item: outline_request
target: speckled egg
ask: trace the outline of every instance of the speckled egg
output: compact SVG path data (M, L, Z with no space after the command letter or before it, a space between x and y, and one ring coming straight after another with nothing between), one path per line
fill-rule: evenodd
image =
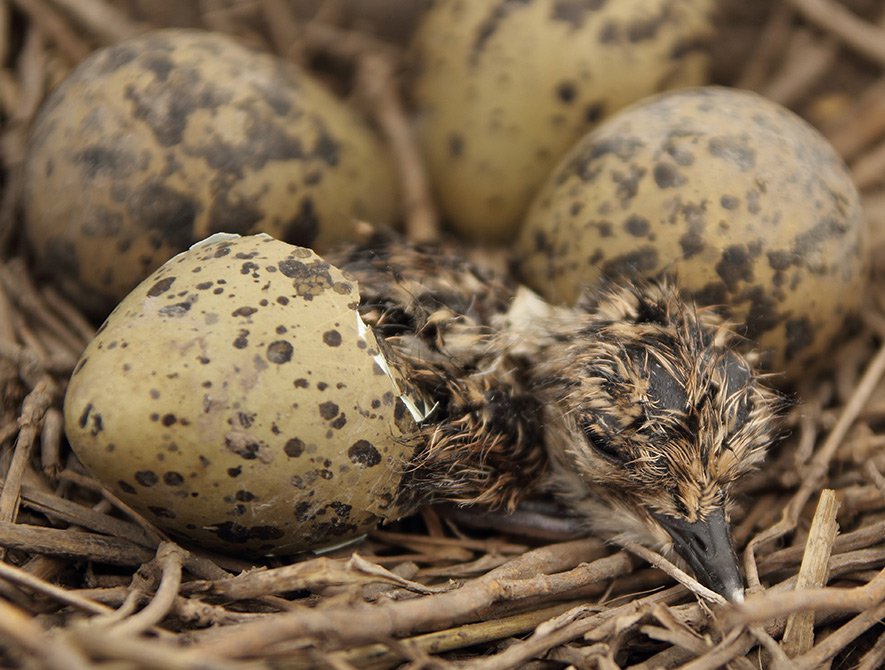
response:
M102 318L140 281L169 257L214 232L248 233L262 231L295 244L323 250L336 241L352 238L354 217L385 225L395 218L397 191L392 164L386 151L362 119L301 70L265 54L251 50L222 34L171 29L152 32L98 51L88 58L48 97L33 126L26 164L24 204L27 235L42 266L81 307Z
M435 4L421 24L413 43L418 68L411 91L420 115L419 135L433 186L442 211L459 233L476 240L512 240L531 199L560 158L590 127L627 104L664 89L705 84L708 59L704 46L711 33L710 13L714 1L706 0L444 0Z
M404 513L395 499L411 449L408 436L415 426L401 399L401 383L388 368L372 332L366 329L356 310L359 298L357 283L311 251L260 235L204 242L170 260L137 287L114 310L82 356L71 379L65 399L65 425L70 444L83 464L116 494L162 528L181 538L230 553L281 554L340 543Z
M723 306L740 331L762 346L766 367L797 377L823 355L848 314L859 306L868 268L868 233L856 188L840 158L816 130L785 108L748 91L709 87L662 94L623 111L581 140L558 166L534 202L517 243L523 279L550 300L572 302L584 286L595 286L602 277L651 276L671 272L700 304Z

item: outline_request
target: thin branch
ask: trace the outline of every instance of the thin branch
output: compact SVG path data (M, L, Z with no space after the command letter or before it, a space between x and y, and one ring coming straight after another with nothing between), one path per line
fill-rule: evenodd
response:
M863 611L837 630L832 633L825 639L808 652L795 658L794 662L797 668L814 668L819 667L827 661L831 659L859 636L878 623L885 617L885 603L881 603L877 606Z
M184 553L175 543L162 543L157 550L156 562L162 567L161 581L154 597L146 607L137 613L111 628L109 632L113 635L122 637L142 632L161 621L168 613L172 607L178 594L181 582Z
M826 489L821 492L821 496L811 526L797 580L796 589L821 588L827 583L828 565L838 527L836 516L839 506L833 489ZM782 643L785 653L791 658L807 652L812 646L814 639L814 612L805 610L790 615L787 621Z
M759 596L749 598L729 615L732 624L741 624L758 623L797 612L802 611L855 612L877 607L885 600L885 568L873 580L863 586L852 588L828 588L799 590L782 593L768 592Z
M19 431L12 462L6 475L3 489L0 493L0 522L9 522L15 519L17 512L22 479L40 428L43 417L52 402L55 389L55 383L47 378L40 382L26 397L23 404L21 416L18 421Z
M113 565L138 566L152 558L153 552L126 540L103 536L87 532L65 530L5 522L0 522L0 546L8 548L25 550L33 554L44 554L78 560L90 560Z
M285 0L260 0L260 5L263 16L270 38L277 53L294 62L303 63L304 57L302 52L303 46L303 32L293 12L292 5Z
M695 578L685 572L661 555L643 546L631 541L615 537L612 542L619 545L643 559L655 567L663 571L696 595L708 601L718 605L724 605L728 602L724 597L698 582Z
M428 242L438 240L440 236L438 215L434 207L425 165L400 98L391 61L383 55L368 53L358 60L360 85L368 99L372 101L371 108L379 125L383 131L394 156L400 180L406 225L406 236L414 242Z
M24 571L22 569L6 563L0 562L0 578L29 589L35 592L43 594L67 605L71 605L91 614L106 614L114 610L105 605L78 594L74 591L56 586Z
M336 559L321 557L273 569L260 569L210 582L192 582L186 586L185 593L204 592L235 600L247 599L263 595L276 594L299 590L318 590L325 587L355 584L385 583L397 586L419 593L427 594L449 590L448 588L432 588L403 578L366 560L355 553L348 559Z
M419 649L427 653L438 654L496 640L530 631L541 624L572 609L574 604L561 604L535 610L524 613L456 627L403 639L402 644ZM331 653L331 658L343 660L357 667L363 667L371 661L373 667L383 664L392 666L403 660L402 655L385 643Z
M794 10L784 3L778 3L774 8L766 24L759 32L759 36L738 80L735 85L737 88L750 89L758 91L767 79L769 70L787 42L794 17Z
M145 27L139 25L130 20L126 13L102 0L51 0L51 2L72 17L90 32L99 37L104 44L109 44L130 38L144 31Z
M92 50L89 44L82 40L63 18L43 0L11 0L14 4L30 18L48 38L52 40L72 63L77 63L86 58Z
M885 67L885 31L874 24L862 20L842 5L832 0L789 0L792 5L808 19L824 30L837 36L846 44L865 56L875 61L881 66Z
M740 628L734 628L709 652L693 661L680 666L680 670L718 670L740 655L745 654L752 640L752 634Z
M129 661L130 665L123 667L140 668L161 668L165 670L205 670L209 668L216 670L266 670L268 664L260 663L243 663L215 658L207 658L202 652L162 643L155 640L135 637L124 637L108 635L106 628L91 626L87 623L69 627L65 632L66 638L76 641L77 645L93 655L106 659Z
M564 616L539 628L534 635L524 641L512 645L502 652L494 656L474 661L472 665L473 670L507 670L524 667L525 663L544 654L550 649L593 632L593 640L603 639L616 629L621 631L630 626L636 626L646 613L651 612L657 604L672 602L684 594L684 589L680 586L661 591L594 615L585 608L577 611L569 618Z
M885 633L882 633L872 648L868 650L859 663L856 670L875 670L885 666Z
M819 489L820 483L828 470L831 459L875 389L885 371L885 343L868 365L852 396L842 410L836 423L815 455L805 473L799 489L784 508L780 520L773 526L760 533L749 542L744 552L744 564L747 580L751 589L761 587L755 557L756 548L781 537L795 528L799 513L815 490Z
M39 659L40 666L52 670L89 670L91 666L74 645L64 640L49 636L36 620L4 600L0 600L0 636L29 653L33 659Z
M256 654L277 642L303 636L324 639L333 646L345 631L348 644L360 644L430 630L437 626L448 626L477 619L487 609L506 598L499 581L510 579L526 579L541 574L550 574L579 565L583 553L595 543L582 540L544 547L531 551L453 591L410 600L390 602L375 606L359 603L342 607L281 614L257 624L245 624L234 629L229 628L221 638L198 646L210 655L224 657L241 657ZM588 564L587 581L607 580L629 569L630 562L624 554L617 554ZM354 629L352 622L358 619L361 623L359 629Z

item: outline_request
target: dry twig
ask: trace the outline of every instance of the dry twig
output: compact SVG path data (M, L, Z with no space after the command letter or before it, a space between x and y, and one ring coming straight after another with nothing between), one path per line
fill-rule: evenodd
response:
M89 665L86 659L75 646L64 640L47 635L42 626L24 612L0 599L0 630L4 639L10 641L29 654L30 658L37 659L47 670L89 670Z
M27 14L47 37L52 40L72 63L77 63L87 57L91 51L91 46L79 37L74 29L54 10L43 0L13 0L11 1Z
M374 606L357 604L344 608L282 614L258 624L247 624L228 631L223 638L200 645L207 655L221 657L254 655L280 641L295 637L312 637L324 639L333 646L356 616L362 623L361 630L348 630L348 644L368 643L389 637L406 635L430 629L474 620L494 604L507 600L507 595L499 583L504 580L528 579L572 568L579 563L588 541L581 540L533 550L453 591L411 600L392 602ZM630 562L624 554L616 554L587 565L580 576L583 584L611 579L630 567ZM576 583L561 583L565 594L575 589Z
M433 588L408 580L369 562L355 553L348 559L315 558L311 560L273 569L259 569L212 582L195 582L187 585L186 592L205 592L236 600L252 598L262 595L275 594L298 590L315 590L332 585L386 583L419 593L427 594L450 590L446 588Z
M109 634L121 638L141 632L160 622L168 613L176 599L181 582L184 553L177 545L170 543L163 543L158 548L155 560L162 570L161 581L154 597L146 607L137 613L116 624L110 629Z
M124 12L102 0L51 0L51 2L72 17L93 34L99 37L104 44L110 44L133 37L142 31L142 28L132 21Z
M885 568L873 580L863 586L852 588L825 588L796 590L785 593L769 593L751 598L737 608L731 618L731 624L740 624L759 623L801 611L858 612L878 607L885 601Z
M831 459L864 405L868 400L885 371L885 345L882 345L876 355L867 367L862 378L849 401L844 408L837 422L815 455L804 475L802 484L786 506L778 523L759 534L747 545L744 554L744 566L750 587L755 588L760 586L754 553L758 547L781 537L794 529L800 512L825 475Z
M39 433L43 416L53 400L54 382L47 378L35 387L25 399L18 425L19 431L13 458L5 478L5 483L0 494L0 522L8 522L14 520L17 512L22 479L34 444Z
M836 35L845 43L863 55L874 60L881 66L885 67L885 31L871 23L862 20L842 5L832 0L789 0L792 5L800 12L823 29Z
M631 541L615 537L612 542L635 554L655 567L665 572L696 595L714 604L722 605L727 602L724 597L706 587L661 555L643 546Z
M838 527L836 520L838 505L834 491L826 488L822 492L806 543L805 550L797 579L796 589L819 588L825 585L827 578L828 565ZM794 657L809 650L813 644L814 634L814 615L810 610L791 614L787 621L782 643L784 650L789 657Z
M433 204L426 169L401 102L394 76L393 68L389 59L380 54L368 53L359 60L360 84L367 98L372 101L371 107L394 155L399 173L406 224L406 236L414 242L428 242L440 239L438 216Z
M111 610L103 604L82 596L73 591L56 586L34 576L15 566L0 562L0 578L15 584L25 587L30 590L50 597L61 603L73 606L93 614L108 614Z

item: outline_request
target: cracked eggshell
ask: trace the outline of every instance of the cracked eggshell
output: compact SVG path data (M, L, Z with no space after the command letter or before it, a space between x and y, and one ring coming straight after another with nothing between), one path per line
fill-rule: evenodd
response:
M412 449L407 437L414 427L401 401L400 382L387 369L375 338L358 317L358 285L350 278L311 251L260 235L204 243L168 261L120 303L85 351L71 379L65 401L65 426L70 443L83 464L117 495L161 527L182 538L222 551L283 554L340 543L410 511L399 508L396 497Z
M676 275L682 287L701 304L723 306L738 330L762 346L764 366L796 378L823 357L848 314L860 306L869 262L868 232L856 188L839 156L816 130L785 108L750 92L708 87L663 94L624 110L580 141L558 166L534 202L517 243L522 279L551 300L571 303L585 286L593 287L604 277L654 276L665 271Z
M419 135L434 190L443 213L458 232L473 239L504 241L514 236L532 198L564 152L590 128L625 105L661 90L706 83L708 58L704 45L711 35L712 0L531 0L516 2L502 0L444 0L435 4L422 21L413 43L417 70L411 90L419 115Z
M166 28L94 52L46 100L32 129L25 169L24 207L27 235L41 266L77 304L101 318L143 278L175 253L216 231L242 233L265 232L285 241L323 251L337 241L353 239L353 218L380 224L391 224L396 213L397 191L392 163L386 150L363 120L303 71L272 56L246 48L227 35Z

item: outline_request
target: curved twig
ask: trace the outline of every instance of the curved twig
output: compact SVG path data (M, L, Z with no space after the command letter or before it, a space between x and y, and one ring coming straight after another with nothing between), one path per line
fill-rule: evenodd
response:
M163 542L157 550L156 562L162 567L162 574L160 584L153 599L145 608L111 628L113 634L119 636L132 635L143 631L158 623L168 614L174 603L180 587L181 582L184 553L176 544Z

